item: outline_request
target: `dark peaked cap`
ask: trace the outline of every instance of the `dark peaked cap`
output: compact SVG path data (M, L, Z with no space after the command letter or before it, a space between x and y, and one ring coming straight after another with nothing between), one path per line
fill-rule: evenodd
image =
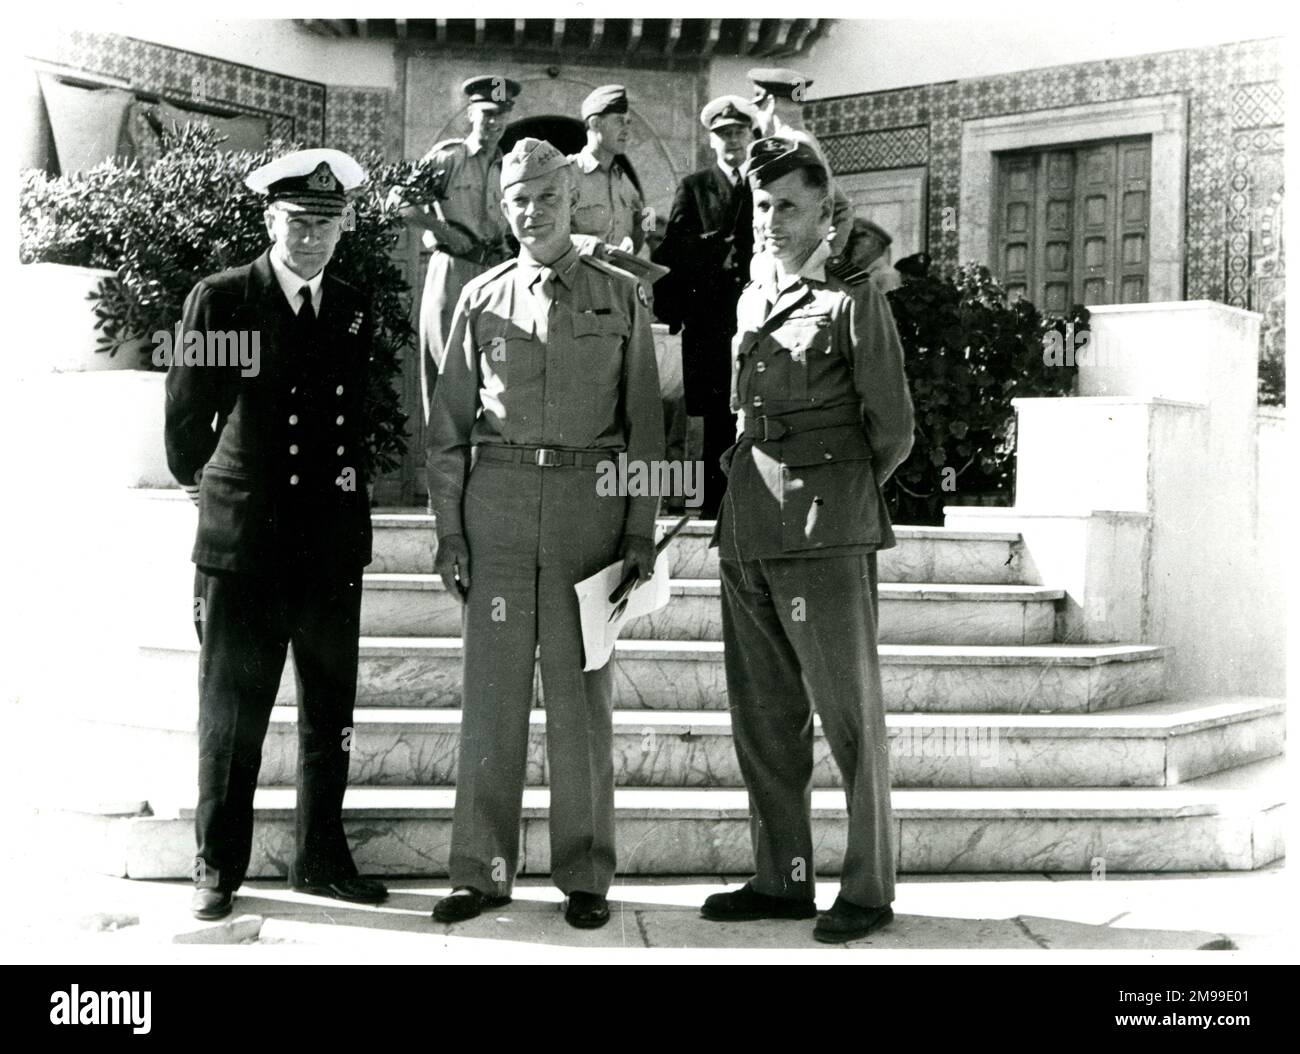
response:
M746 75L760 90L782 98L792 98L797 87L809 88L813 83L813 78L792 69L775 67L750 68Z
M746 160L740 168L741 175L749 180L752 186L761 187L799 168L816 168L826 172L825 165L814 149L804 141L778 136L759 139L749 146Z
M480 75L467 79L462 85L462 90L472 104L477 104L485 108L494 107L504 112L514 108L514 98L522 92L520 83L510 78L498 75Z

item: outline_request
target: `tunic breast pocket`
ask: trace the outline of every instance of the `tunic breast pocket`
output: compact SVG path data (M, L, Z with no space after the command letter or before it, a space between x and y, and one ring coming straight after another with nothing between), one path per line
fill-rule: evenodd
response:
M809 378L813 360L818 356L824 356L831 348L830 316L826 314L789 316L775 335L784 352L775 358L775 364L781 372L775 380L780 384L787 398L806 399L811 395Z
M622 375L624 346L630 327L626 317L618 313L602 314L574 312L571 317L573 345L565 371L564 395L580 420L575 436L579 445L589 442L597 436L604 425L615 417Z

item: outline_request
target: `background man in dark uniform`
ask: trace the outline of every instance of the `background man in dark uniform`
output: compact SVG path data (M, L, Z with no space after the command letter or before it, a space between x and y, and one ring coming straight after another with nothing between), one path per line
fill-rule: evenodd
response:
M324 273L340 236L346 191L365 183L366 173L340 151L319 149L289 154L249 174L246 185L268 197L265 220L272 247L254 262L201 280L184 303L184 332L204 337L191 354L177 350L166 379L165 442L170 471L198 504L195 623L201 643L199 693L199 789L193 915L204 920L223 917L245 876L251 852L254 795L264 739L289 643L293 645L299 700L299 767L295 849L288 878L295 889L350 901L377 902L387 896L383 884L359 877L346 842L341 818L356 686L362 568L371 560L371 529L363 458L365 393L372 334L369 305L357 291ZM260 360L254 371L205 359L202 348L215 333L256 334Z
M840 896L813 929L818 940L837 942L861 937L891 920L895 870L886 727L877 649L876 550L893 546L894 539L880 488L911 450L914 422L900 342L887 303L865 273L849 284L826 271L831 205L826 168L808 143L768 137L752 144L746 166L764 250L738 306L733 393L742 433L727 457L729 479L714 540L719 543L726 674L736 751L749 795L757 875L740 890L708 897L702 912L709 919L810 918L815 914L810 801L815 710L843 778L849 814Z
M451 894L435 907L434 920L456 923L509 900L516 869L535 657L538 651L546 705L551 878L568 897L566 920L582 929L608 922L606 895L616 867L612 752L612 663L585 673L579 607L574 585L622 556L624 573L652 574L655 498L600 494L600 468L624 451L631 464L663 459L663 431L658 377L645 293L632 276L588 255L579 255L570 235L570 211L576 198L570 162L549 143L524 137L503 161L503 210L520 245L520 255L469 284L457 310L449 353L434 393L427 462L438 532L437 567L450 593L463 599L463 708L450 865Z
M718 460L735 438L735 419L730 408L731 341L735 331L735 305L748 278L753 246L751 195L739 172L757 115L748 102L738 96L723 96L705 105L700 120L708 131L716 163L683 179L676 192L664 239L652 257L672 271L655 286L656 314L671 326L682 328L682 364L687 414L703 417L704 496L699 515L708 520L716 517L725 481Z
M433 251L428 263L420 309L419 334L423 408L427 424L432 389L445 351L454 310L463 287L473 278L506 259L505 226L499 213L501 153L498 146L505 127L505 119L521 89L517 81L498 75L480 75L464 81L462 90L469 100L467 113L471 128L467 138L439 141L421 159L435 166L435 205L407 205L401 212L411 226L421 230L424 245Z

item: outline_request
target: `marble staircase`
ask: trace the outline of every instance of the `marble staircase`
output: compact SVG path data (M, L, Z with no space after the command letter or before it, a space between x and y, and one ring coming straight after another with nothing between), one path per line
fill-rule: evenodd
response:
M1145 643L1083 643L1065 639L1062 589L1035 582L1019 533L901 527L898 547L879 555L882 657L900 870L917 872L1138 871L1258 868L1282 855L1284 702L1270 697L1165 697L1166 647ZM672 546L673 599L665 610L630 626L617 650L614 746L621 870L626 874L744 873L750 866L746 800L730 737L723 669L716 552L706 548L711 524L695 522ZM346 811L350 836L363 871L380 874L445 874L459 737L459 611L432 572L434 535L424 514L395 511L375 514L375 557L365 579L359 692ZM194 746L192 722L196 644L182 619L174 633L150 633L141 651L140 693L130 719L104 712L86 715L99 747L111 740L123 762L150 774L141 790L102 807L62 810L58 822L92 844L101 869L143 878L184 877L191 864ZM263 755L253 875L282 875L292 837L296 736L292 676L287 670ZM529 745L521 870L547 871L545 718L539 688ZM813 795L819 873L834 875L842 857L845 810L838 775L818 728Z

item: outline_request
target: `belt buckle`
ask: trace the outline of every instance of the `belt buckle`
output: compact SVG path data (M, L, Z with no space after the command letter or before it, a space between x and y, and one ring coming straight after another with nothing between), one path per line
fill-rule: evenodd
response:
M557 451L547 448L538 448L535 453L535 465L542 467L557 467L560 463L559 457Z
M774 423L777 430L775 434L771 433L770 427L773 423L768 415L763 415L761 418L763 422L763 429L762 442L774 441L783 438L789 431L789 427L779 420L775 421Z

